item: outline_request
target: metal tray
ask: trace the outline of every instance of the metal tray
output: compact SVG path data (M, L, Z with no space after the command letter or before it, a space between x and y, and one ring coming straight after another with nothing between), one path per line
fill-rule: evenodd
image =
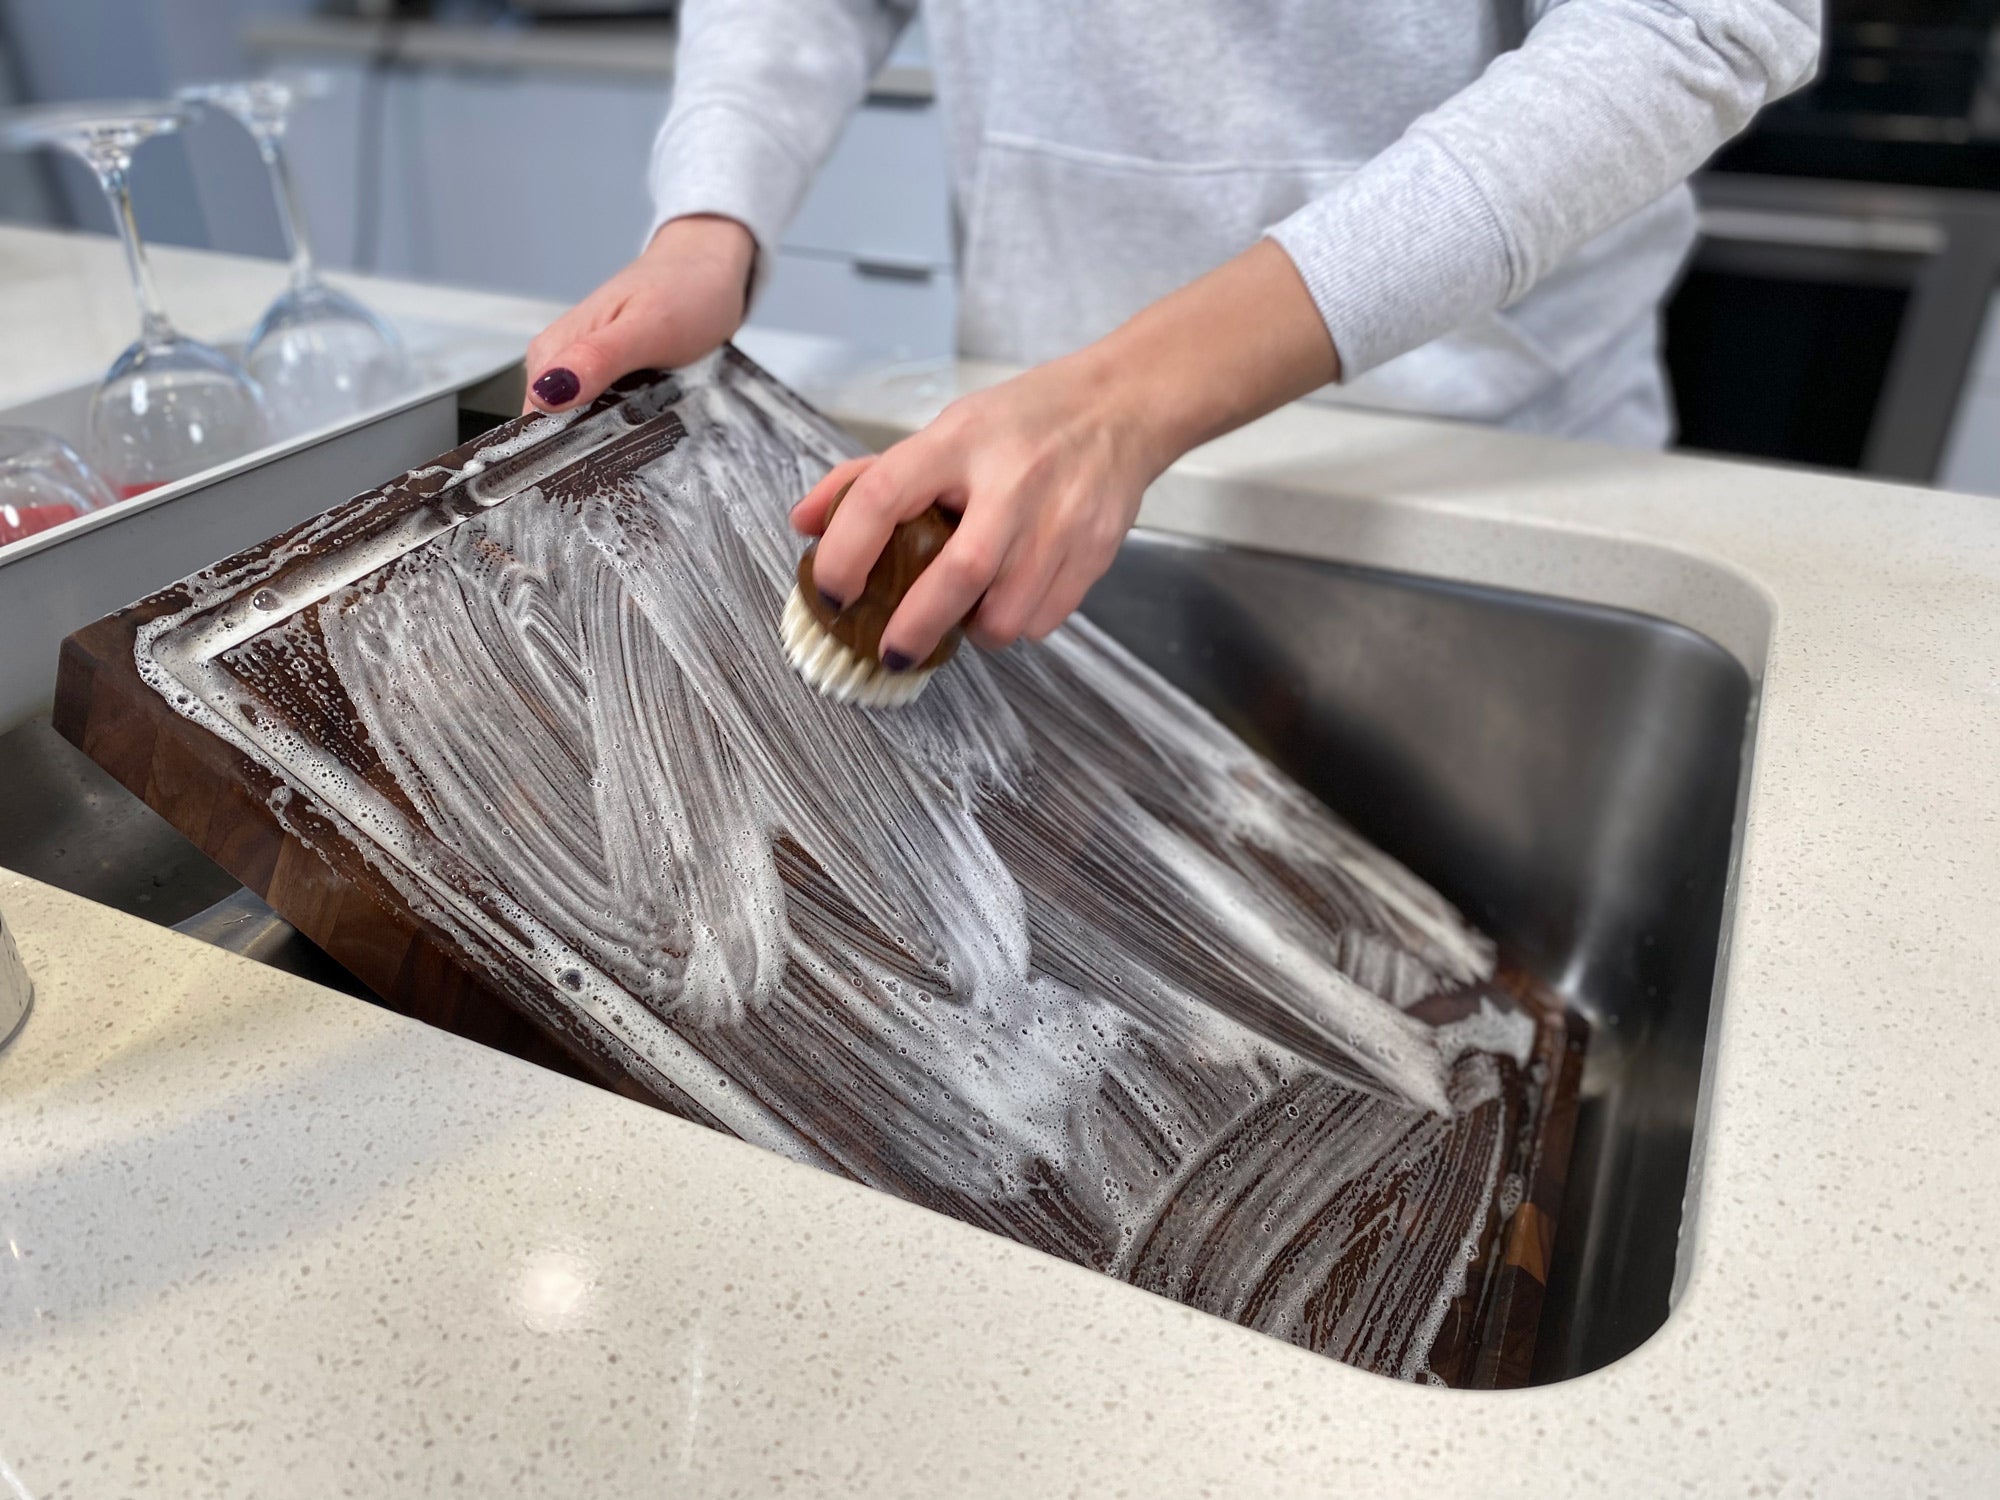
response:
M458 443L461 395L516 368L521 350L519 338L470 327L405 321L400 325L422 374L421 382L395 404L348 424L286 441L0 548L0 732L12 728L47 707L52 697L60 642L72 630L213 560L231 554L324 508L327 495L348 493L375 475L397 472ZM80 446L92 385L83 383L0 411L0 424L42 427Z

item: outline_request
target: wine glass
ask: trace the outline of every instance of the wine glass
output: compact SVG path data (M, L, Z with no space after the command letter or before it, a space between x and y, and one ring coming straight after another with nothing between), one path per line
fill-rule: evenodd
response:
M86 456L123 499L215 466L267 444L272 432L262 393L248 372L221 351L177 332L162 309L134 216L128 180L134 151L148 139L177 130L185 117L182 107L169 101L34 106L0 114L0 143L15 149L54 147L70 151L92 168L110 203L123 245L141 318L140 337L115 360L92 398L86 437Z
M318 273L282 143L291 112L299 101L322 90L316 80L309 76L197 85L179 90L179 99L228 114L249 132L269 173L291 260L289 285L267 309L251 336L245 362L264 389L279 428L290 436L341 422L385 404L413 383L413 370L404 346L392 328L354 298L326 283Z
M108 485L57 435L34 428L0 426L0 547L117 502Z

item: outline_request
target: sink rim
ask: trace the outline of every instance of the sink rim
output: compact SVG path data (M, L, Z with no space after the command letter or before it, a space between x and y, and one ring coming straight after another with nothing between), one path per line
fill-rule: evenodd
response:
M1618 603L1468 578L1450 573L1388 567L1299 548L1281 548L1165 526L1135 526L1126 544L1187 554L1222 553L1328 570L1334 575L1404 586L1465 600L1558 609L1582 619L1637 626L1721 657L1741 676L1745 692L1740 729L1734 741L1734 782L1715 931L1716 950L1705 988L1705 1014L1694 1094L1687 1166L1665 1313L1643 1336L1610 1358L1532 1384L1562 1384L1607 1370L1652 1344L1677 1320L1684 1290L1693 1274L1695 1245L1703 1218L1704 1159L1710 1135L1714 1080L1731 971L1757 749L1762 727L1763 680L1744 655L1684 620ZM1615 537L1601 539L1640 555L1649 553L1718 574L1722 586L1743 586L1754 604L1774 609L1774 601L1748 574L1693 553ZM1604 1034L1587 1006L1581 1009L1592 1025L1591 1046L1596 1051ZM1570 1006L1579 1004L1574 992L1544 974ZM1123 633L1100 620L1098 624L1131 649ZM1436 873L1417 868L1417 873L1435 886ZM1189 684L1169 671L1166 675L1186 692ZM1329 802L1335 814L1351 820L1348 810ZM1767 653L1752 653L1761 665Z

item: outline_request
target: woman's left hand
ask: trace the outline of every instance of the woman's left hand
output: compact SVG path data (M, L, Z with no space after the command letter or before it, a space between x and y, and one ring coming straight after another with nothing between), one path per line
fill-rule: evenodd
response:
M998 650L1024 636L1039 640L1063 622L1108 567L1136 515L1144 489L1169 462L1137 421L1113 409L1107 382L1086 350L956 400L926 428L878 455L836 466L793 510L792 525L803 533L823 536L812 569L817 585L842 606L856 598L894 527L936 503L962 517L953 537L910 589L882 636L883 660L894 671L926 658L943 635L963 620L975 644ZM844 487L847 491L831 523L826 513Z
M1149 484L1185 451L1340 375L1339 356L1301 278L1281 248L1266 241L1146 309L1111 335L1073 354L957 400L927 427L881 454L840 464L819 482L791 513L795 529L820 538L813 578L836 608L857 599L894 527L936 503L961 515L955 534L914 583L882 634L882 661L894 671L924 660L948 631L963 620L976 644L997 650L1024 636L1039 640L1061 625L1111 563Z

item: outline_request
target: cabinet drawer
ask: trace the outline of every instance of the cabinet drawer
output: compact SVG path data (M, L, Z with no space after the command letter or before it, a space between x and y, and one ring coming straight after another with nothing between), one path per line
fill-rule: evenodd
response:
M363 69L278 53L271 60L278 66L305 66L330 78L331 96L300 111L287 132L306 217L326 264L401 277L571 301L585 295L637 253L651 217L646 185L650 143L667 101L658 84L539 73L429 67L396 68L371 82Z
M948 176L945 141L937 108L928 102L911 104L877 101L856 112L784 239L785 248L943 267L952 263Z
M919 265L789 251L779 253L770 278L753 308L750 321L755 325L832 336L860 348L903 358L921 358L949 354L954 347L955 283L949 272Z

